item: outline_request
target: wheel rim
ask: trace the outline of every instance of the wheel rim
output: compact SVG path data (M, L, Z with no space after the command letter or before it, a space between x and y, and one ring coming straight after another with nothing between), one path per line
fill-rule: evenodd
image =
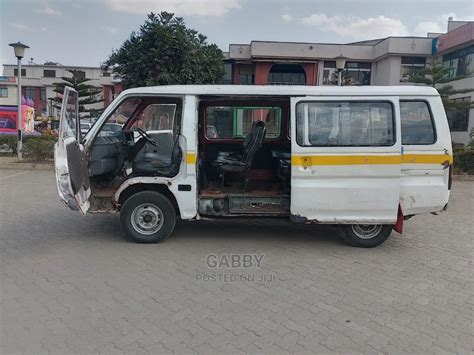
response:
M134 230L141 234L147 235L151 235L157 232L163 227L164 221L162 210L158 206L151 204L141 204L134 209L131 215L131 223Z
M356 236L362 239L371 239L377 236L380 232L382 228L382 225L357 224L355 225L351 225L352 230Z

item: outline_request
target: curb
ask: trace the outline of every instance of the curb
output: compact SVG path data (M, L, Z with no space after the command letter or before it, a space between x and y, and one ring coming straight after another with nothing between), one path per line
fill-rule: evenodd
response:
M453 175L453 180L456 181L474 181L474 175Z
M3 170L34 170L49 171L53 171L54 169L54 164L49 162L7 162L0 162L0 169Z

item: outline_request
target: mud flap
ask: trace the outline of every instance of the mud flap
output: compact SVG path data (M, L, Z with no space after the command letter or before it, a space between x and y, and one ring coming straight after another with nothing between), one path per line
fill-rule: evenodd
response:
M398 207L398 212L396 224L394 225L393 229L400 234L402 234L403 230L404 217L401 208L400 204Z

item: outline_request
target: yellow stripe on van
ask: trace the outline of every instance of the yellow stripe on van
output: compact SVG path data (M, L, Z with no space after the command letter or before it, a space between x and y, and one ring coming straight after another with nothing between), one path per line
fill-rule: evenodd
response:
M197 158L196 153L187 153L186 156L186 163L189 164L195 164L197 160Z
M329 165L361 165L384 164L400 164L401 160L400 155L384 156L353 155L335 156L321 156L292 156L291 163L295 166Z
M402 156L402 163L407 164L441 164L446 162L451 163L453 162L453 156L444 154L440 155L430 154L407 154Z
M452 156L448 155L411 154L407 155L357 155L331 156L304 156L292 155L291 162L293 166L333 165L375 165L398 164L404 163L409 164L441 164L447 161L450 163L452 162Z

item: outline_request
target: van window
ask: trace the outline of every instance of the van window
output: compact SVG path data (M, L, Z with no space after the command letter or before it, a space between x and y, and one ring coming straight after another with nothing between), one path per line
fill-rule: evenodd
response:
M121 131L123 125L127 124L127 129L133 129L140 128L146 132L151 131L174 130L178 124L177 120L178 112L178 101L174 99L168 99L149 97L133 97L124 100L112 113L107 120L101 132L104 136L109 131L113 132Z
M245 107L219 106L213 106L206 109L206 137L209 139L238 139L246 137L250 130L254 121L263 121L266 125L267 132L265 138L279 138L281 130L281 107Z
M400 101L401 128L402 140L402 144L409 145L414 145L433 144L436 139L435 129L429 108L427 102L423 101Z
M78 109L77 104L78 96L77 92L71 91L69 93L67 102L63 103L64 108L65 106L64 118L61 122L62 127L60 130L64 139L71 137L77 137L77 121L79 120L78 113Z
M302 146L389 146L395 144L395 134L392 103L386 102L370 102L332 101L330 102L302 102L297 105L297 143Z
M176 104L150 104L144 108L135 122L134 127L138 127L145 131L168 130L172 130L174 126L175 115L177 106Z

